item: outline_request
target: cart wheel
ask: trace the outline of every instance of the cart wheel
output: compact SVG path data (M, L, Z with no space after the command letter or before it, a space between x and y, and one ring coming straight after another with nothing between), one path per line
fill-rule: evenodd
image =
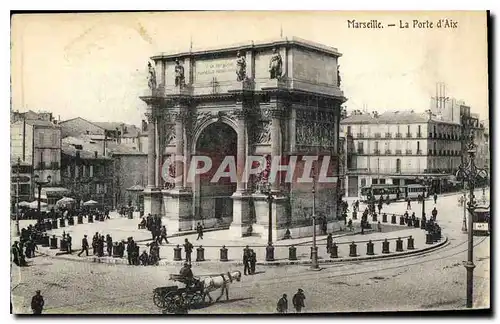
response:
M163 295L159 293L155 292L153 296L153 301L155 305L156 306L160 308L164 308L165 306L165 300Z
M199 292L197 292L193 294L193 295L190 299L190 305L192 308L196 308L200 306L204 303L204 296Z

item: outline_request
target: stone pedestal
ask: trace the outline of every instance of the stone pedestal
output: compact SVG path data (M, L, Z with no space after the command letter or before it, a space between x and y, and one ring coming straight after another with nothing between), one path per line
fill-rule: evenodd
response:
M154 188L146 188L143 193L144 195L144 212L146 216L149 214L153 215L156 214L160 214L161 212L161 204L162 202L161 191L158 190Z
M172 189L174 190L168 190L162 191L163 201L165 213L165 218L164 222L170 234L171 233L190 230L193 229L192 195L192 192L185 190Z
M249 227L250 227L250 203L251 195L244 192L236 192L232 195L233 203L233 218L229 230L231 237L242 237L246 235Z
M287 197L279 196L273 196L273 200L271 205L272 213L272 236L273 242L279 240L283 239L286 229L287 218L285 206L287 202ZM262 239L267 239L268 235L269 221L269 204L266 195L260 194L254 194L253 196L255 209L256 223L252 225L253 229L253 233L260 235Z

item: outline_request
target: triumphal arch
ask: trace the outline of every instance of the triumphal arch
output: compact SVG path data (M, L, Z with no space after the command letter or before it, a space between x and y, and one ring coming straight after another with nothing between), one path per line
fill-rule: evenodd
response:
M145 213L161 214L169 232L192 230L199 221L207 228L215 226L228 227L233 236L260 235L267 237L270 226L274 240L281 239L288 228L292 237L309 236L312 231L313 203L319 231L340 226L338 219L339 165L339 132L340 106L345 100L340 87L338 60L341 54L334 48L296 38L244 43L229 47L152 56L149 65L149 89L147 95L140 98L148 105L146 115L148 122L148 168L147 187L144 192ZM329 181L298 181L298 177L316 175L323 165ZM236 170L236 177L213 177L219 171L229 171L233 166ZM203 157L212 161L208 166L192 157ZM281 169L274 173L271 168L276 158ZM308 160L309 156L318 157L311 170ZM203 172L190 176L191 170L205 167ZM243 175L248 167L255 167L256 173ZM298 171L290 177L290 170Z

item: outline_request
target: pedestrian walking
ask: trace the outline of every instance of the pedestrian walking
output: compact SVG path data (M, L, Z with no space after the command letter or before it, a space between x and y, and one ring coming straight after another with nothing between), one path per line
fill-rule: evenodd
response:
M87 239L87 235L84 235L84 238L82 240L82 249L78 254L79 258L83 252L86 252L86 256L89 256L89 252L88 247L89 249L89 244Z
M15 241L11 248L12 260L17 266L20 266L20 260L19 262L20 256L20 252L18 244L18 241Z
M44 300L40 290L37 290L35 295L32 298L31 304L31 308L33 312L34 315L38 315L42 314L43 309L44 305Z
M199 239L203 239L203 227L200 222L198 222L197 227L197 231L198 235L197 240Z
M193 248L193 245L189 242L187 238L186 237L184 245L185 255L185 261L189 263L191 263L191 256Z
M165 226L162 226L160 236L159 244L162 244L163 240L165 240L166 244L169 244L169 242L167 238L167 230Z
M382 232L382 226L380 221L379 220L377 226L378 232Z
M433 195L434 200L434 204L437 204L437 197L438 199L437 193L434 193L434 197Z
M288 309L288 305L287 296L286 294L283 294L281 298L278 300L277 307L277 312L280 313L287 313Z
M304 302L306 298L304 294L302 289L298 289L297 293L293 296L292 302L295 309L297 313L300 313L302 309L303 308L305 307L305 303Z
M128 263L129 265L133 265L133 256L135 249L135 243L132 237L130 237L128 238L127 247L127 253Z
M432 211L432 218L435 223L437 216L438 212L435 206L434 209Z
M407 198L407 210L411 210L411 199L409 198Z

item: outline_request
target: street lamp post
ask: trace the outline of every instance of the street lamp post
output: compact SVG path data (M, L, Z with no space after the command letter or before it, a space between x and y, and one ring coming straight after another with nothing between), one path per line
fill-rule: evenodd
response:
M16 174L17 178L16 179L17 183L16 190L16 222L15 224L16 228L16 232L17 236L20 236L19 214L19 188L20 184L19 183L20 179L19 178L20 168L20 164L21 160L20 157L18 157L17 162L17 167Z
M312 190L313 200L312 208L313 230L313 240L312 259L311 267L309 267L313 270L317 270L319 269L318 260L318 252L316 242L316 216L315 212L316 206L316 197L315 195L316 191L315 186L316 188L314 165L313 168L313 183Z
M263 191L261 188L261 192L267 195L268 209L268 245L272 244L272 204L274 197L273 197L270 183L269 182L264 185L265 186Z
M46 185L46 184L50 183L51 179L51 175L47 176L47 180L43 181L44 180L38 180L41 178L37 175L34 176L35 184L37 185L38 189L38 209L37 207L38 213L38 222L40 223L42 222L41 209L41 192L42 186Z

